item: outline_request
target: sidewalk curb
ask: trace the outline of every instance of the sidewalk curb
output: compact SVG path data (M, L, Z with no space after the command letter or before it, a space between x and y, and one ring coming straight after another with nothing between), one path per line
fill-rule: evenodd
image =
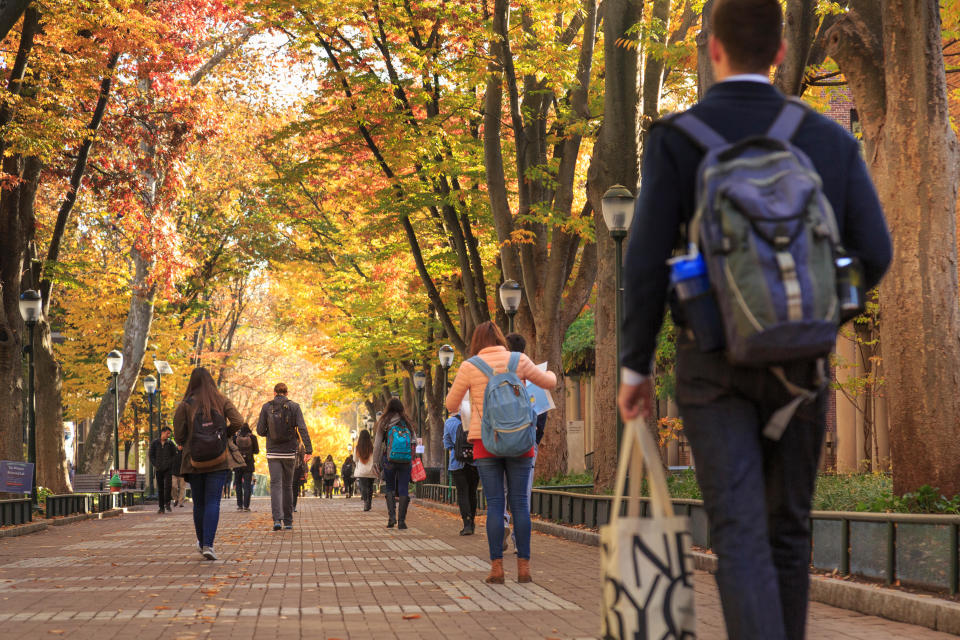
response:
M32 522L27 524L15 526L9 529L0 530L0 539L4 538L17 537L34 533L44 531L48 528L48 524L45 522Z
M872 585L852 582L811 574L810 589L810 600L844 609L953 634L960 635L960 604L930 596L913 594ZM532 519L532 530L590 546L599 546L599 534L590 530L584 530L544 521ZM715 554L699 551L690 551L695 569L711 573L716 573L718 563ZM414 503L426 508L459 514L459 509L455 506L414 498Z
M50 519L46 522L53 526L62 526L90 519L95 514L76 514L74 515Z

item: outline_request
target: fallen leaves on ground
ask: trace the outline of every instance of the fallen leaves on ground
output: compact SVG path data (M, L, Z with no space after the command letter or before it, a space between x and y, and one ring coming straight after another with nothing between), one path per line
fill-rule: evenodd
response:
M405 620L412 620L421 618L420 614L414 614L416 613L412 614L405 614L401 617Z

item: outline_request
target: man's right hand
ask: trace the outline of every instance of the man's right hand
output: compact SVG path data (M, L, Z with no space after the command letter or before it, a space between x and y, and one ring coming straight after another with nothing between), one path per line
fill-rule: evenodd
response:
M618 395L618 406L623 420L628 421L640 416L647 419L653 414L653 382L652 377L648 377L639 384L633 385L621 384Z

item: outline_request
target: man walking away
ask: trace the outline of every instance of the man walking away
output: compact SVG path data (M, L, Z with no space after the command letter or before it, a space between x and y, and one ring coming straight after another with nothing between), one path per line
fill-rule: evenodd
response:
M188 483L181 472L182 454L183 445L177 442L176 446L177 450L171 471L172 475L172 492L173 506L184 507L184 502Z
M307 454L312 453L312 447L301 409L298 404L287 398L288 387L282 382L274 386L275 398L262 406L257 425L257 434L266 437L266 443L270 487L271 505L274 531L293 528L293 479L298 447L302 441Z
M170 439L172 431L169 427L165 427L161 430L160 437L152 442L149 451L149 458L154 468L158 494L158 513L168 512L172 510L170 504L171 500L172 478L173 465L178 457L177 448Z
M305 448L301 443L298 448L294 475L293 511L297 512L297 503L305 485L308 472L308 468L306 460Z
M851 260L860 263L865 291L877 285L891 260L892 248L883 213L855 139L841 126L785 97L769 83L770 68L783 60L782 12L779 0L717 0L712 8L709 50L717 82L692 109L655 124L647 138L640 190L624 268L623 370L618 402L624 420L653 414L651 366L672 274L677 284L670 299L678 326L676 395L708 515L713 549L718 555L717 581L729 639L800 640L804 637L809 588L810 510L824 434L828 387L821 366L833 344L843 299L834 282ZM667 262L679 244L688 254ZM791 331L775 336L770 329Z
M322 466L323 479L324 493L327 498L332 499L333 495L334 482L337 476L337 470L336 465L331 455L328 455Z
M322 460L320 456L314 456L311 461L310 466L310 472L314 486L313 491L315 497L320 497L322 493L322 483L321 472Z
M234 442L246 462L246 466L234 470L234 482L237 499L237 511L250 511L250 503L252 492L252 484L255 467L254 456L260 453L258 439L252 432L248 424L244 424L242 428L234 437Z
M354 463L352 455L346 458L342 464L341 469L341 475L344 489L344 493L347 499L352 498L354 485Z
M457 459L457 441L459 436L461 443L461 449L467 449L462 445L467 442L461 418L459 413L454 413L446 420L444 426L443 442L444 448L449 451L449 458L448 469L452 476L457 493L457 498L463 525L460 536L473 535L475 530L475 517L477 509L477 490L479 482L479 477L476 467L472 461L472 447L469 461Z

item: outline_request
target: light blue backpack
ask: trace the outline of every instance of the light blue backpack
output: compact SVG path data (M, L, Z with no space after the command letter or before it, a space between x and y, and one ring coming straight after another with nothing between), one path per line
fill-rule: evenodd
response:
M492 368L477 355L468 361L487 376L488 380L484 393L483 412L481 426L481 438L484 448L495 457L515 457L524 455L534 446L536 433L536 415L524 384L517 374L517 369L521 354L517 351L510 354L507 371L496 375Z

